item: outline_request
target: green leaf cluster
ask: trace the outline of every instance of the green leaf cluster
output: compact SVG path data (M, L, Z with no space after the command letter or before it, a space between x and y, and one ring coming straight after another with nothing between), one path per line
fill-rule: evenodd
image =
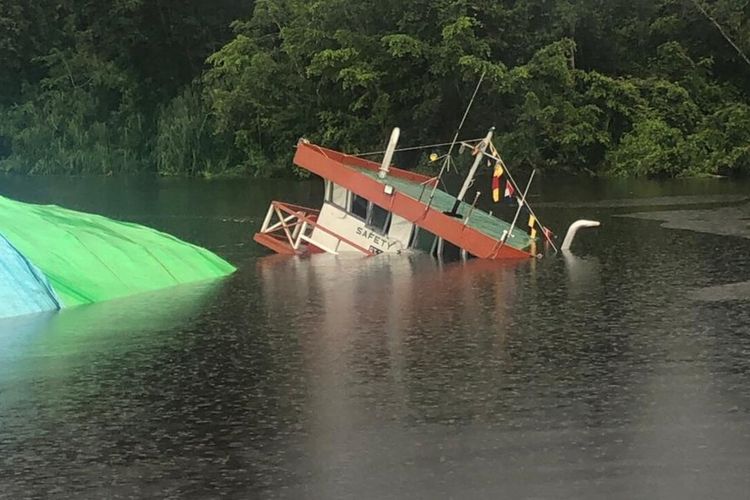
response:
M450 139L481 73L487 78L467 126L468 135L480 136L494 124L504 155L515 163L552 171L623 176L680 176L747 172L747 146L750 141L746 118L750 69L717 30L693 5L671 1L456 1L420 1L388 2L321 0L312 2L266 0L258 3L251 18L235 25L236 38L212 56L204 83L222 132L234 134L246 171L264 176L287 170L292 146L300 136L352 152L380 149L392 126L404 129L403 140L415 145ZM705 5L750 50L747 21L738 21L737 13L747 13L748 2L724 1Z
M202 142L200 146L191 141L191 148L201 150L198 169L191 162L171 163L166 167L165 137L206 117L190 116L175 111L185 102L184 95L202 75L206 57L231 38L230 21L248 11L231 0L161 0L153 2L142 0L0 0L0 116L0 170L32 174L110 174L159 171L195 174L228 164L229 154L217 162L215 151L223 145L222 138L216 141L216 148L206 152L205 137L214 137L212 124L207 127L208 133L199 136ZM206 113L206 106L195 106L189 112Z

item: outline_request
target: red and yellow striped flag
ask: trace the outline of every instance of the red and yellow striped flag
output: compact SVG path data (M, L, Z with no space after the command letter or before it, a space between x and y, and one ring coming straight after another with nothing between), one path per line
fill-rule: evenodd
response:
M536 223L536 219L534 215L530 215L529 218L528 225L530 229L530 233L529 234L531 239L535 239L537 235Z
M498 162L495 167L493 175L492 184L492 189L493 201L496 203L500 201L501 197L500 181L502 176L504 172L502 165Z

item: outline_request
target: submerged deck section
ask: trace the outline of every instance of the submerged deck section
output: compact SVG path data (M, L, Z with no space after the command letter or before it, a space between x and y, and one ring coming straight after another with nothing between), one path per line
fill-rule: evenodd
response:
M477 208L472 211L470 205L462 201L457 212L462 216L462 223L469 214L467 225L497 240L501 239L506 231L510 231L512 225ZM427 203L432 192L432 187L410 181L393 176L389 176L384 180L379 179L375 171L356 167L351 167L383 184L391 185L397 190L419 201ZM446 212L452 210L457 197L436 188L430 207L441 212ZM530 246L532 241L528 234L516 226L505 244L521 250Z

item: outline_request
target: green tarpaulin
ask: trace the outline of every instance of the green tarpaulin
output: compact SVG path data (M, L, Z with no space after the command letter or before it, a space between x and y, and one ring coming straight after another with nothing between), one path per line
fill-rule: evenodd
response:
M0 233L46 276L65 307L102 301L166 287L224 276L235 271L233 266L209 251L182 241L169 235L140 225L115 221L101 216L77 212L59 207L35 205L15 201L0 196Z

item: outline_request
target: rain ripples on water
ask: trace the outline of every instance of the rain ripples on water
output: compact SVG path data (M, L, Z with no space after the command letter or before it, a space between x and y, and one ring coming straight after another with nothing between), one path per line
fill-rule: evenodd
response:
M571 255L519 263L438 263L423 255L292 259L269 256L250 240L272 198L315 205L322 194L317 183L78 180L9 179L1 193L34 202L55 203L147 224L219 252L240 268L231 278L40 316L0 322L0 497L90 498L153 497L322 498L742 498L750 486L750 274L747 184L712 181L661 183L542 183L536 195L539 216L560 235L571 221L585 217L602 221L601 229L582 231Z

